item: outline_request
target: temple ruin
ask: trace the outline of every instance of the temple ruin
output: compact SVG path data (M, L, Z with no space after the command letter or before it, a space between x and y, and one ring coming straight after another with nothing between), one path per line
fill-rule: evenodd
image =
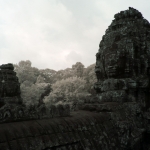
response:
M8 64L0 66L0 95L0 150L146 150L150 149L150 86L149 82L150 76L150 24L142 15L139 11L133 8L129 7L129 9L114 15L114 19L108 28L99 45L99 49L96 55L96 61L95 72L97 77L97 81L94 86L97 92L97 96L89 101L77 105L79 109L71 113L68 105L53 106L46 108L41 97L39 105L34 107L28 108L23 104L23 100L20 96L20 86L12 64Z
M150 84L149 86L150 68L150 25L148 21L144 19L141 13L137 10L133 8L129 7L129 10L122 11L114 16L114 19L111 24L108 28L99 45L99 50L96 56L96 64L95 71L97 76L98 82L95 84L95 88L100 95L100 101L129 102L137 102L141 104L146 111L149 108L150 104L149 100L150 96L149 90ZM113 93L115 89L116 94Z

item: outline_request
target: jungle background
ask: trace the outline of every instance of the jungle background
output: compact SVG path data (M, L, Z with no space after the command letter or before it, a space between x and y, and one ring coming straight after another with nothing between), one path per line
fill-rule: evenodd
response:
M32 67L32 63L29 59L25 61L23 60L18 63L19 64L14 64L15 70L14 70L17 74L20 84L21 92L21 96L25 105L37 105L39 102L39 100L43 100L47 107L48 106L52 104L65 104L67 103L71 105L74 103L87 101L91 97L96 94L93 86L96 81L96 77L94 69L95 68L95 64L90 65L86 69L84 66L81 62L76 62L76 64L72 64L72 68L67 68L63 70L59 70L57 71L50 69L39 69L35 67Z

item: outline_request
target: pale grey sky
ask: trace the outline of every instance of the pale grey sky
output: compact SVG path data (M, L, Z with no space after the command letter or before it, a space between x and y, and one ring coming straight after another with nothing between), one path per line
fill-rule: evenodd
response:
M0 64L9 63L13 63L15 64L22 60L29 60L32 62L32 66L42 69L48 68L56 70L63 69L70 67L74 64L79 61L83 63L86 67L91 64L95 63L95 55L97 52L99 43L107 28L110 24L114 17L114 15L122 10L126 10L129 6L139 10L148 21L150 21L150 0L0 0Z

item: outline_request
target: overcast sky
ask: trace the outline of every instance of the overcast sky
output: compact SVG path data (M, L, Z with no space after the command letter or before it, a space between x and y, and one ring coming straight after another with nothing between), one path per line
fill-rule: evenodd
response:
M99 43L107 28L110 24L114 17L114 15L122 10L126 10L129 7L133 7L139 10L148 21L150 21L150 0L0 0L0 64L11 63L17 64L20 60L29 60L32 62L32 66L37 68L42 69L48 68L56 70L64 69L70 67L77 62L82 62L86 67L96 62L95 55L98 51Z

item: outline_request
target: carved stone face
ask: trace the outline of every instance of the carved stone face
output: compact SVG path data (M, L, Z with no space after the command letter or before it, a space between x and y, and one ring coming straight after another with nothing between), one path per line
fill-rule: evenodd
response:
M145 21L141 15L141 13L134 9L130 8L128 11L122 12L116 15L114 20L106 31L106 33L103 37L99 45L99 51L96 56L96 65L95 70L97 77L98 81L95 85L96 90L100 93L101 101L113 101L113 97L115 97L115 100L123 99L120 97L125 97L126 101L139 101L142 94L138 95L139 91L141 91L144 87L148 92L149 88L149 84L143 87L145 80L149 83L149 75L147 74L150 67L150 59L149 36L150 24L147 22L145 25ZM122 88L121 84L124 84L126 88ZM138 15L140 17L134 17ZM137 86L131 86L135 84ZM113 95L119 95L116 97ZM131 13L132 15L127 16ZM144 98L144 93L143 96Z

